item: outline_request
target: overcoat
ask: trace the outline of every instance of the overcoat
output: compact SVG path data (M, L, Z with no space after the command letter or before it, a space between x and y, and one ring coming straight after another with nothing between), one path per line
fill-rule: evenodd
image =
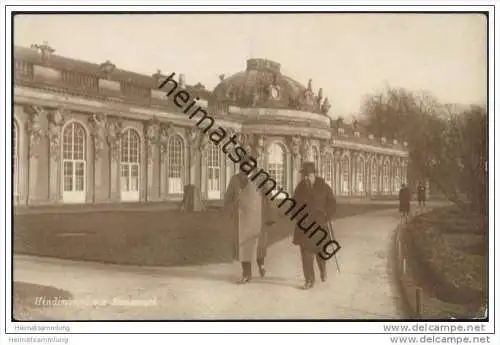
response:
M243 262L253 261L257 257L265 257L267 250L267 234L265 224L270 219L267 198L263 197L261 192L258 188L257 184L249 180L245 184L244 179L244 172L240 172L232 177L230 181L224 198L225 210L229 213L230 225L235 234L234 239L234 259Z
M417 193L419 202L420 201L425 201L426 197L426 193L425 186L421 185L420 184L417 188Z
M410 210L411 193L408 187L405 187L400 189L399 196L399 211L402 212L408 213Z
M293 198L296 202L296 207L293 209L298 209L305 205L304 209L293 219L295 226L294 230L293 243L315 253L319 253L327 242L333 240L328 229L328 223L331 222L336 210L336 200L332 190L322 177L316 177L312 187L307 180L302 180L297 186L294 191ZM318 226L323 230L318 230L314 233ZM290 214L294 215L295 211Z

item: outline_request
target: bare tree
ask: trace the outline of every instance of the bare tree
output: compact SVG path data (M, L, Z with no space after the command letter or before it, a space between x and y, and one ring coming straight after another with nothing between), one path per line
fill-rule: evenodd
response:
M366 125L371 132L381 136L408 141L410 153L411 166L420 175L428 179L441 190L449 200L460 204L469 203L476 209L483 213L485 209L485 161L486 139L486 114L484 108L477 106L471 106L465 109L452 105L441 104L433 95L425 91L417 92L411 92L403 88L387 88L387 89L368 96L364 100L362 110Z

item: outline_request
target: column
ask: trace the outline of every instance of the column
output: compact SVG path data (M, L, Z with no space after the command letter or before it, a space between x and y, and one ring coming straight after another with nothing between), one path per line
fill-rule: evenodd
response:
M255 170L263 169L267 171L265 163L265 158L266 153L265 152L268 141L267 137L264 134L254 135L253 148L253 153L254 157L257 162L257 169ZM282 187L285 191L290 192L288 189L291 187L293 192L294 186L290 182L290 176L289 172L290 170L286 148L284 148L284 154L285 158L284 165L284 173L285 183ZM295 169L291 168L292 172Z
M201 165L197 164L199 157L199 150L198 148L200 136L202 133L196 128L190 128L187 133L188 141L188 163L187 161L189 174L188 184L192 184L196 185L196 177L197 173L196 169Z
M384 179L384 172L385 162L385 158L382 154L381 156L381 162L380 169L381 173L380 177L381 176L380 180L382 195L386 195Z
M340 162L341 153L339 150L335 150L334 153L334 181L335 189L338 195L342 194L341 193L340 178L341 169Z
M111 193L110 195L111 189L111 166L110 162L112 157L111 157L109 148L107 144L107 115L102 113L100 114L93 114L91 123L93 148L94 148L94 202L98 203L110 201Z
M112 202L121 202L121 186L120 157L120 142L123 126L123 124L121 120L117 118L108 118L107 122L106 139L109 154L109 188L109 200Z
M202 200L208 200L208 189L207 178L208 174L207 169L207 164L208 166L207 160L206 149L210 139L209 139L208 135L201 133L200 136L198 148L199 164L200 165L199 176L197 179L199 184L200 195Z
M24 118L22 122L20 121L17 122L18 126L18 133L19 137L18 142L18 188L19 197L18 204L21 205L26 205L28 201L29 175L28 173L29 169L29 141L29 137L26 132L27 127L26 118Z
M49 150L48 127L48 115L46 110L37 106L30 106L26 109L29 113L28 127L29 149L29 204L43 204L49 202Z
M49 119L49 140L50 152L49 156L50 186L49 190L51 203L59 203L62 198L61 192L62 186L61 147L62 127L65 120L65 117L61 109L57 109L50 114Z
M371 188L371 154L367 154L366 156L365 165L365 194L366 198L372 197L370 196L372 195Z
M378 186L377 191L378 189L378 195L383 195L383 177L383 155L382 157L381 155L377 157L377 162L378 176L377 181L378 179Z
M292 171L292 178L291 185L293 191L297 185L300 181L301 176L299 172L301 168L302 160L301 154L303 150L302 145L302 138L299 136L294 136L290 137L287 137L287 143L290 149L291 153L291 157L292 163L291 161Z
M85 182L86 186L85 191L85 203L94 203L95 201L95 149L90 135L88 134L85 142L86 146L86 167Z
M100 141L100 139L94 136L93 138L94 150L95 163L94 164L94 199L96 203L109 202L111 195L110 193L111 189L111 181L114 180L110 178L111 168L111 163L110 165L111 158L109 149L106 143Z
M159 179L160 163L160 144L161 140L160 136L167 136L163 133L160 134L160 122L154 118L147 122L144 127L145 137L145 153L147 158L145 161L145 171L146 180L144 181L145 189L145 195L141 196L141 200L148 201L155 201L160 199L160 183Z
M356 152L352 151L349 150L349 176L348 181L349 187L349 191L348 195L351 196L355 195L355 184L354 179L356 160Z

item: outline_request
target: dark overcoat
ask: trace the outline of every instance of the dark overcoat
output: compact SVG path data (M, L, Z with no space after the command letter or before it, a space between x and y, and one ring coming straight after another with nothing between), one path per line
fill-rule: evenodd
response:
M293 243L315 253L319 253L327 242L333 240L328 229L328 223L332 220L336 210L336 200L332 190L322 177L316 177L313 186L306 180L302 180L296 187L292 198L297 202L294 210L299 210L304 204L305 207L293 220L295 224L293 239ZM296 213L293 210L291 218ZM320 226L323 230L317 229Z
M417 193L419 202L420 201L425 201L426 197L426 190L425 186L421 185L420 184L417 188Z
M405 187L400 189L399 196L399 211L402 212L408 213L410 210L411 193L408 187Z

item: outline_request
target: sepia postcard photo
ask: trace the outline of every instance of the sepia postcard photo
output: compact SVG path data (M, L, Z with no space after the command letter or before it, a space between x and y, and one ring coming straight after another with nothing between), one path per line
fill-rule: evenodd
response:
M488 151L488 34L489 12L273 12L148 12L40 13L12 12L11 116L6 115L11 172L7 198L11 195L12 228L7 227L12 245L12 273L8 295L13 312L9 318L21 332L25 321L59 322L55 333L67 321L419 321L488 321L493 276L490 247ZM394 323L383 332L441 331L437 328L413 329ZM464 333L484 333L486 323L469 323ZM332 327L342 333L342 322Z

